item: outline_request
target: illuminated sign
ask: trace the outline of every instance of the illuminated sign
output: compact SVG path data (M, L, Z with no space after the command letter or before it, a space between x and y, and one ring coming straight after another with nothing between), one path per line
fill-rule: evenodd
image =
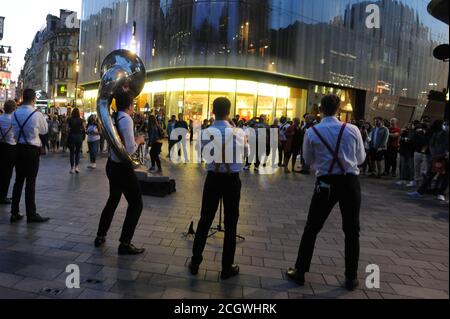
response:
M60 97L67 97L67 85L58 85L57 88L57 95Z

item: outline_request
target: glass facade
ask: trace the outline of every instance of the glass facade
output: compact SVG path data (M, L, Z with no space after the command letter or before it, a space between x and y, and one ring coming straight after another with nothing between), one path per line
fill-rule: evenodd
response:
M418 106L430 89L441 89L447 86L448 66L432 57L432 51L437 45L448 42L448 27L429 15L426 9L428 0L381 0L372 2L355 0L147 0L83 0L81 35L80 81L85 84L99 81L100 64L109 52L121 48L134 50L144 61L152 81L152 72L166 69L183 68L210 67L210 75L205 78L214 78L214 67L241 70L253 70L311 81L316 84L367 91L366 104L369 111L380 107L378 102L390 96L396 104L400 98L415 99ZM166 91L166 94L157 96L156 102L173 110L184 106L193 114L207 116L199 106L210 102L214 96L198 95L195 88L189 88L189 84L183 91ZM275 96L265 96L236 93L236 109L248 114L259 113L281 114L285 103L273 97ZM381 29L370 29L366 27L367 4L376 4L380 7ZM312 93L315 89L313 84L308 90L307 109L311 110L316 102ZM193 86L203 83L193 81ZM136 32L133 37L133 24ZM203 87L203 92L210 90Z

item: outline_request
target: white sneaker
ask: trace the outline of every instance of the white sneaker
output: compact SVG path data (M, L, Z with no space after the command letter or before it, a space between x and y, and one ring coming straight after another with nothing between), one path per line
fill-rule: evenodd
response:
M96 169L96 163L94 163L90 165L91 170L92 169Z
M396 183L397 186L404 186L402 185L406 184L406 182L402 180L398 181Z
M443 202L444 201L446 201L446 199L444 195L438 195L437 197L437 201L438 200Z
M76 166L75 171L78 175L80 172L80 170L78 166Z
M410 181L412 182L408 182L406 185L406 187L413 188L417 186L417 183L414 181Z
M70 174L75 174L75 170L76 169L72 168L71 167Z

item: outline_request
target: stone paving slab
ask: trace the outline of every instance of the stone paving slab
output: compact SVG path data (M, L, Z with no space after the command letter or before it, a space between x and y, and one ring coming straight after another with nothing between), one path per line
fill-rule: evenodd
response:
M241 275L223 283L219 278L221 263L223 234L210 238L205 249L204 261L197 276L191 276L187 268L193 240L183 236L192 220L196 228L199 217L203 183L205 175L204 169L196 165L173 165L163 160L164 169L177 181L177 193L165 198L144 197L144 210L135 235L135 243L148 249L144 255L133 257L117 256L117 246L126 209L125 200L120 203L104 248L96 249L93 244L101 211L108 197L108 185L104 170L105 162L104 155L99 161L97 170L82 169L81 175L69 175L68 158L59 154L42 157L36 197L38 212L52 218L50 222L42 225L28 225L24 222L9 225L9 207L0 205L0 298L69 298L92 299L142 298L195 299L220 298L294 299L327 298L381 299L449 298L449 241L448 202L443 204L429 197L421 201L410 201L405 194L407 190L395 186L391 179L374 180L362 177L363 201L361 215L361 256L359 274L361 287L351 294L340 287L344 280L344 240L339 209L334 210L318 238L311 268L304 288L286 280L285 271L295 263L313 189L313 177L290 174L258 175L252 171L242 173L242 194L240 218L238 232L247 239L237 243L236 262L241 266ZM81 289L69 289L65 288L66 268L70 264L78 264L81 270ZM366 267L370 264L377 264L381 271L381 289L365 289ZM59 293L45 292L43 288L59 289ZM82 164L87 164L85 155Z

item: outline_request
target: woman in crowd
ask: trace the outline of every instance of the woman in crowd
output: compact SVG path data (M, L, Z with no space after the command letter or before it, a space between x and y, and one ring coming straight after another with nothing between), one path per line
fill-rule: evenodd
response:
M151 165L150 172L162 173L162 169L160 156L162 145L163 131L161 127L158 123L155 116L151 115L149 118L148 132L149 142L148 142L151 147L150 151Z
M68 138L68 144L70 151L70 162L71 168L70 173L72 174L76 173L79 174L80 172L79 167L80 155L84 136L85 132L85 127L78 108L74 108L68 121L68 127L69 131Z
M99 150L100 140L100 131L98 125L97 120L95 116L91 116L88 120L88 124L86 129L88 146L89 150L90 160L90 165L87 167L90 169L96 169L96 162L97 154Z
M60 124L57 117L58 116L53 116L50 121L49 126L50 145L51 151L56 152L59 148L59 144Z

